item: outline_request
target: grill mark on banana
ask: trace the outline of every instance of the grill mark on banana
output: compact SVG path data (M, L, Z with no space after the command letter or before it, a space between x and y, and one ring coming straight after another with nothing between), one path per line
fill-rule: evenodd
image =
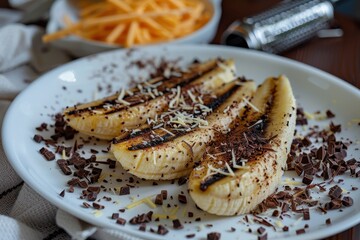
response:
M160 134L162 133L155 132L155 134L159 136L159 139L152 140L148 137L149 140L144 143L137 144L130 147L129 150L136 150L143 149L151 147L155 147L155 146L174 139L181 136L186 134L186 132L169 129L166 129L174 134L172 135L162 130L159 131L164 133L164 135ZM235 84L227 84L232 87L231 88L221 95L219 95L214 99L207 104L203 104L206 106L210 108L214 111L232 94L239 88L239 86ZM193 114L196 118L199 114ZM140 138L146 138L145 134Z
M243 98L250 98L254 92L255 84L251 81L237 81L226 85L238 85L227 97L219 107L208 116L206 118L209 125L205 128L196 127L180 136L175 134L165 142L157 142L153 146L140 149L134 149L133 147L143 142L147 142L149 139L142 135L118 143L112 144L110 150L121 164L125 170L136 176L146 179L160 180L173 179L183 176L188 175L191 171L195 164L205 152L206 144L210 142L218 131L224 132L228 130L229 125L235 120L244 109L245 103ZM155 130L162 136L169 134L159 129Z
M216 68L216 61L210 61L199 67L195 68L193 72L186 72L180 77L173 77L166 79L163 77L159 77L152 79L148 81L149 84L155 86L159 83L161 84L156 87L157 91L164 93L169 93L170 89L179 86L183 86L195 80L204 74L208 73ZM125 92L123 100L129 103L129 106L121 104L117 101L119 94L117 93L101 101L96 105L95 104L91 106L91 110L103 110L104 106L109 105L114 105L112 109L107 109L106 114L110 114L138 104L145 103L143 102L147 101L153 98L149 95L141 93L138 87L136 87L128 90L135 95L130 95ZM67 115L77 115L86 112L90 111L88 107L82 109L80 105L75 108L67 112ZM139 84L144 88L146 88L147 84ZM159 95L154 97L157 98L161 96Z
M117 100L120 94L115 94L106 98L88 103L69 108L64 111L64 118L71 127L83 133L102 139L112 139L116 137L122 138L127 136L132 129L140 129L147 128L146 119L151 118L165 110L168 105L169 97L174 88L172 87L182 86L189 89L200 86L205 91L211 91L217 88L223 84L232 80L235 75L235 66L233 60L228 60L224 61L218 59L208 61L190 68L190 72L184 73L182 77L171 78L168 80L161 79L156 79L149 83L152 85L162 83L155 88L158 94L151 99L148 95L140 92L139 88L129 89L135 95L131 96L128 91L124 91L124 95L120 102Z
M284 75L277 78L269 78L258 88L251 102L260 112L253 109L243 112L242 120L233 125L234 130L225 135L218 136L204 155L200 165L193 170L190 175L188 185L190 195L199 208L210 213L218 215L236 215L250 212L269 195L274 192L281 180L281 177L286 166L286 161L295 128L296 106L289 81ZM245 166L241 163L245 161Z

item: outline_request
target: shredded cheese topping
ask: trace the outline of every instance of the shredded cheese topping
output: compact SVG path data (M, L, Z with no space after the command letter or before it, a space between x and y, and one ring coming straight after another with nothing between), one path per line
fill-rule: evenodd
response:
M244 97L243 96L243 100L247 103L246 104L253 108L256 112L260 112L260 110L247 99Z

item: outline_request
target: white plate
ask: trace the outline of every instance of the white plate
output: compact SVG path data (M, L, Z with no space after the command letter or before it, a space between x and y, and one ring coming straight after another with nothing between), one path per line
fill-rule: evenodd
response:
M47 161L37 152L42 146L31 139L37 132L34 128L44 122L51 123L51 116L67 106L80 102L92 100L99 87L105 89L108 84L118 87L126 85L130 75L144 75L147 70L130 69L126 67L132 60L164 57L172 60L181 57L181 62L188 63L195 58L204 59L218 57L235 59L239 74L254 79L259 83L271 75L285 74L290 78L298 103L309 112L330 109L337 115L332 121L342 124L343 130L339 136L352 139L354 143L348 151L348 158L355 157L359 160L359 151L354 148L359 147L360 127L352 119L360 119L359 105L360 101L360 91L335 77L316 69L291 60L255 51L219 46L191 46L182 46L151 47L130 51L122 50L100 54L78 60L60 67L42 76L18 96L11 105L4 120L2 137L5 151L11 164L24 181L45 198L58 207L86 221L96 225L118 229L135 236L153 239L184 239L186 234L196 233L195 239L205 239L208 232L221 231L223 239L257 239L256 235L245 232L248 227L238 221L244 217L217 217L196 210L189 196L187 206L177 203L177 195L182 191L186 192L186 185L178 186L177 183L163 182L156 186L151 182L142 181L131 189L131 195L137 199L159 193L161 189L166 189L175 199L169 202L179 204L180 208L177 212L177 216L186 227L182 230L173 230L171 221L161 220L160 223L167 225L171 232L163 236L148 232L144 233L137 230L138 226L128 224L124 226L118 225L110 218L112 213L126 206L130 201L130 197L114 195L111 191L103 195L112 197L112 202L101 201L106 207L102 212L102 216L95 216L92 210L81 207L83 200L79 199L79 194L66 192L65 198L61 198L59 194L66 186L67 177L61 173L55 161ZM360 222L360 190L349 193L356 203L352 207L343 209L343 213L335 210L323 216L315 210L311 210L311 220L301 222L297 227L291 227L289 232L275 231L268 227L269 239L316 239L332 235L351 227ZM119 166L113 177L107 177L109 183L103 183L104 186L122 186L127 183L128 177ZM138 214L152 210L156 213L163 213L163 208L150 209L145 203L120 215L128 219ZM359 184L359 180L346 174L340 177L346 179L345 183L340 184L345 190ZM295 230L304 227L304 223L310 225L305 235L296 236ZM201 218L201 223L187 217L187 211L192 211ZM96 146L90 146L90 148L106 149L106 142L98 142ZM284 223L290 225L300 216L296 215L292 218L286 218ZM332 226L326 226L324 222L328 218L332 218ZM117 175L125 180L121 183L116 182ZM287 172L284 178L293 177L292 172ZM103 89L96 97L108 94ZM155 228L159 222L154 222L147 225ZM249 225L255 232L259 225ZM237 232L226 231L234 226ZM325 121L316 124L325 125L330 122ZM203 226L213 224L211 228Z

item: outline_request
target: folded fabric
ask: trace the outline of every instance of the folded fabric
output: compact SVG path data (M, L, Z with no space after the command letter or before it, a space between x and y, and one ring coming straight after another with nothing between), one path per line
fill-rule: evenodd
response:
M42 73L56 66L60 65L69 61L70 59L66 53L56 48L44 45L41 41L41 37L44 32L42 29L36 26L27 26L20 24L10 24L0 28L0 37L1 41L0 50L0 99L8 99L13 97L22 90L33 80Z

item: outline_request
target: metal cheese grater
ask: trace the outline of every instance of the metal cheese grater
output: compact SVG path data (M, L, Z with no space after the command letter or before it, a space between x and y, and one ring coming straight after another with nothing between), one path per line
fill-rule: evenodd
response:
M331 20L333 19L334 9L331 1L325 0L288 0L282 2L275 7L263 13L247 18L242 21L235 21L225 32L222 37L222 44L262 50L273 53L278 53L295 46L313 37L321 29L328 28Z

